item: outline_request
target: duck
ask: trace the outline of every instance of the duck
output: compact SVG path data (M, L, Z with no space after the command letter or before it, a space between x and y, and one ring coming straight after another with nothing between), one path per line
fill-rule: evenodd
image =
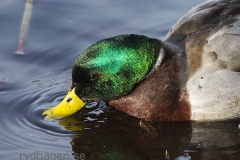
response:
M193 8L185 15L181 19L176 22L167 34L164 40L148 37L143 35L127 34L117 36L101 40L95 43L82 52L75 62L72 69L72 83L68 93L61 103L57 106L44 111L45 119L58 119L71 115L89 103L95 101L106 101L108 105L113 107L130 115L145 121L216 121L232 119L237 119L240 115L240 0L209 0Z

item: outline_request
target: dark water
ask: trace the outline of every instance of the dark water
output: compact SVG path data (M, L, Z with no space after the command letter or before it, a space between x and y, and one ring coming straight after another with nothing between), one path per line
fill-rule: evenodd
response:
M153 130L148 132L139 126L140 120L108 107L103 103L93 103L74 115L60 121L45 121L41 113L46 109L59 103L67 92L71 82L71 68L75 60L84 49L98 40L116 35L129 33L140 34L163 39L166 34L173 24L183 15L193 7L204 0L165 0L159 1L155 0L149 1L140 0L136 1L115 1L107 0L103 1L57 0L35 0L25 50L25 56L18 56L14 54L17 48L19 33L25 4L25 0L0 0L0 118L0 159L17 160L44 159L87 159L122 160L147 159L152 160L165 159L165 151L168 150L171 159L182 156L185 152L191 156L193 160L240 160L240 136L239 121L202 123L178 122L155 123L151 124Z

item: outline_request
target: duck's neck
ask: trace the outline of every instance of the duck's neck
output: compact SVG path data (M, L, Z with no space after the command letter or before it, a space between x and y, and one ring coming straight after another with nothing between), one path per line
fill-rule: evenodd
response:
M136 88L129 94L123 97L109 102L110 105L131 115L148 121L157 121L162 120L166 121L179 120L190 120L190 112L189 105L187 100L188 96L184 89L187 80L184 75L186 73L184 67L184 62L181 61L181 53L178 48L169 44L164 42L160 42L163 50L164 54L163 58L160 64L156 66L148 77L136 86Z

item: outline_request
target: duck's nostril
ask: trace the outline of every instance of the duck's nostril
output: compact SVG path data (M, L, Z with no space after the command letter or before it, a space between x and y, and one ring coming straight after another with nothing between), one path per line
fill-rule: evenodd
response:
M72 99L72 97L68 97L67 102L70 102Z

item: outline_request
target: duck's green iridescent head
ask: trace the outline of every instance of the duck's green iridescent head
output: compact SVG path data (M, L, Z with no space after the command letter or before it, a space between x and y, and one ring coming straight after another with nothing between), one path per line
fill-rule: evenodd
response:
M43 114L47 114L46 119L58 119L72 114L84 106L87 101L105 100L109 100L118 98L129 93L139 82L145 78L147 74L151 71L158 58L160 49L160 40L149 38L145 36L130 34L132 35L122 35L99 41L95 43L84 51L77 59L73 67L72 74L72 85L70 91L64 99L59 105L44 112Z
M81 99L86 100L108 100L120 97L129 93L134 87L138 83L147 75L154 65L159 54L160 46L160 42L156 39L152 39L145 36L135 35L122 35L99 41L95 43L84 51L77 59L73 67L72 76L72 88L76 88L75 92Z

